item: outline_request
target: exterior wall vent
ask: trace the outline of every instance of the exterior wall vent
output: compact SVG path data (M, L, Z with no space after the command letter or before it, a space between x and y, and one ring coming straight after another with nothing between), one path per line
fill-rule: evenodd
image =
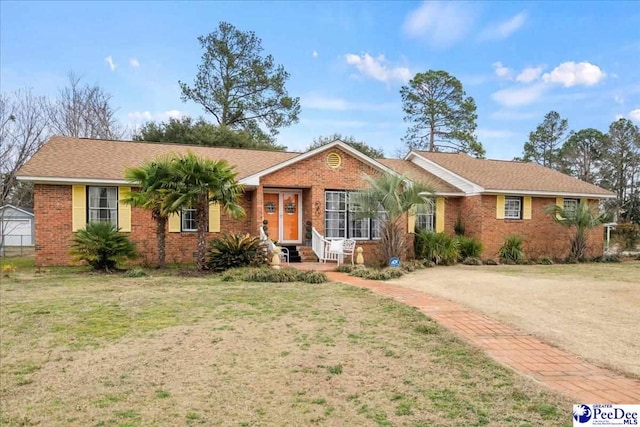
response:
M326 162L329 167L334 169L339 167L340 166L342 162L342 158L339 154L335 152L332 152L327 155Z

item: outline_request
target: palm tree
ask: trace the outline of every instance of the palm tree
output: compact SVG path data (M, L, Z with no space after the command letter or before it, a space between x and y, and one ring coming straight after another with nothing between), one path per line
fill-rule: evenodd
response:
M169 181L163 184L163 188L167 190L164 206L168 211L178 211L184 208L192 208L196 210L197 241L196 266L201 270L206 269L205 259L206 253L206 239L208 219L209 202L217 202L232 217L237 218L242 217L246 214L239 201L244 189L235 179L237 174L233 172L233 168L224 160L215 161L201 158L190 152L185 155L173 158L171 162Z
M128 168L125 172L125 178L140 189L136 192L132 192L122 200L124 203L151 211L152 217L156 224L157 256L157 265L159 269L165 267L166 249L166 226L168 217L172 212L165 205L167 191L162 187L168 182L170 175L170 167L171 163L170 158L159 158L154 161L148 161L143 163L138 167L134 167Z
M400 221L404 214L420 205L426 204L433 191L428 185L418 182L412 182L402 176L394 174L386 174L374 177L366 176L365 178L369 185L369 188L353 195L351 201L358 206L358 217L375 219L379 221L380 241L378 246L380 253L385 260L395 257L401 258L406 251L406 239L407 235Z
M557 205L550 205L546 207L545 212L557 223L568 228L575 228L575 233L570 239L570 249L569 258L579 260L585 257L588 239L588 231L603 224L607 218L606 214L595 213L594 208L587 202L582 199L574 209L569 210Z

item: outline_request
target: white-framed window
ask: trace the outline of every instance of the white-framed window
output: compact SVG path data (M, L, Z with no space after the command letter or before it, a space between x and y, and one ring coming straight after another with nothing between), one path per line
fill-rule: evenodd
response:
M190 208L184 208L181 212L181 231L190 232L197 231L196 209Z
M433 199L428 199L425 204L418 205L416 215L416 219L415 230L417 231L422 230L435 231L435 203Z
M505 219L522 219L522 197L512 196L505 196Z
M380 219L358 218L359 206L349 197L356 192L333 190L329 190L325 192L325 236L328 238L351 238L362 240L376 239L380 237Z
M88 186L87 189L88 194L87 201L87 206L88 222L111 222L114 226L118 227L118 192L117 187L108 187Z
M563 206L564 212L567 217L570 217L575 216L579 202L579 200L577 199L565 198L563 201Z

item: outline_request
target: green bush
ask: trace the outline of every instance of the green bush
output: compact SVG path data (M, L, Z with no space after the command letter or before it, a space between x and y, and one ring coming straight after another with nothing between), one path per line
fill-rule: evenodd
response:
M435 233L431 231L422 230L415 234L415 251L416 257L430 261L438 265L452 265L458 260L459 252L458 241L454 238L444 233Z
M207 267L212 271L221 272L233 268L243 267L257 264L265 262L266 260L262 251L260 238L248 235L235 235L223 233L223 235L210 241L207 256Z
M135 268L133 269L127 270L124 275L124 277L130 278L134 278L145 277L149 275L143 270L139 268Z
M479 266L483 265L483 263L481 259L477 257L466 257L462 262L462 264L467 265Z
M135 246L130 242L125 234L119 233L117 228L109 222L92 222L87 224L86 228L78 231L72 239L72 244L70 249L70 253L75 260L87 262L94 270L104 270L109 272L115 269L117 264L127 259L133 259L137 257L135 250Z
M616 225L615 234L622 244L624 250L635 250L637 245L640 240L640 225L628 222L626 223L621 223Z
M338 265L334 270L334 271L348 274L358 268L359 267L351 264L340 264L342 265Z
M456 236L455 240L456 239L458 243L459 253L459 259L463 260L467 258L480 258L482 253L483 247L481 242L472 237Z
M262 267L264 268L253 268L244 270L238 275L232 275L231 271L226 273L223 277L223 281L232 281L241 280L253 282L269 282L273 283L302 282L315 284L328 282L328 278L324 273L315 271L303 271L292 268L275 269Z
M524 260L523 241L522 237L517 235L506 236L504 243L499 250L499 256L502 263L509 264L513 264L521 262Z
M538 260L538 262L539 264L544 265L552 265L554 264L553 260L547 257L543 257Z

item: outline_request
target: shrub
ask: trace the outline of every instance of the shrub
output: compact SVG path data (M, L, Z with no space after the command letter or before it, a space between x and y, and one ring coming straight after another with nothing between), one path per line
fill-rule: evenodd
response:
M459 259L462 260L468 258L480 258L483 248L482 243L474 238L471 237L457 236L456 239L458 243L459 253Z
M543 257L538 260L539 264L544 265L552 265L554 264L553 260L547 257Z
M466 257L462 262L462 264L467 265L473 265L478 266L483 265L483 263L481 259L477 257Z
M431 261L439 265L452 265L457 261L459 254L458 241L445 233L436 233L426 230L422 230L415 234L415 252L417 257Z
M338 265L334 270L334 271L348 274L355 270L359 266L355 266L350 264L340 264L342 265Z
M118 263L128 259L133 259L137 257L135 250L135 246L130 242L125 234L119 233L117 228L109 222L92 222L87 224L86 228L78 231L72 239L72 243L70 251L75 260L87 262L94 270L104 270L109 272L115 269Z
M207 261L207 267L212 270L218 272L224 271L229 269L253 265L263 262L264 257L261 248L260 238L248 235L235 235L223 233L223 235L210 241L209 245Z
M313 284L324 283L328 281L327 277L324 273L315 271L302 271L291 268L276 269L268 268L251 268L253 269L239 270L241 272L234 274L234 270L227 272L222 278L223 281L233 281L240 280L256 282L270 282L275 283L298 282L303 282Z
M130 278L134 278L145 277L149 275L143 270L139 268L134 268L136 269L131 269L126 271L124 275L124 277Z
M495 260L490 258L483 261L484 265L498 265L498 262Z
M388 280L401 277L404 275L404 271L400 269L396 268L386 268L382 269L366 268L361 268L353 271L350 275L370 280Z
M499 250L499 255L501 262L507 264L520 262L524 260L524 252L522 247L523 243L522 237L517 235L506 236L504 243Z
M327 277L324 273L317 271L305 271L302 275L302 281L306 283L314 284L318 284L328 282L328 278Z
M635 250L636 246L640 240L640 225L628 222L629 223L621 223L616 226L615 233L618 238L621 242L625 250Z
M454 232L456 236L464 236L466 231L466 228L460 217L458 217L455 222L454 225Z

